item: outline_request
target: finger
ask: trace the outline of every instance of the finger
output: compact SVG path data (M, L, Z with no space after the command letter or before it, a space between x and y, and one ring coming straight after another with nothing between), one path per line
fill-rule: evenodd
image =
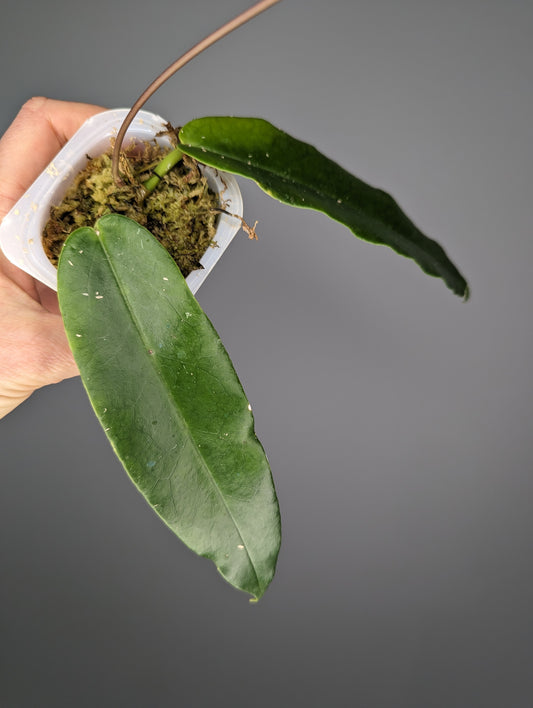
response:
M41 306L12 282L4 281L0 283L0 350L3 354L0 358L0 417L15 407L35 390L45 385L55 383L78 374L77 368L68 344L61 317L48 313L43 313Z
M46 347L27 347L27 342L23 342L16 352L16 359L13 366L7 375L0 364L0 418L7 414L30 396L34 391L43 386L60 382L65 379L80 375L68 345L60 316L49 315L49 320L45 322L40 322L39 335L40 341L44 341Z
M14 283L23 291L30 295L35 300L38 302L40 301L35 279L24 271L20 269L8 260L0 250L0 282L7 280Z
M57 292L51 289L39 281L35 279L35 287L37 295L37 299L45 310L53 314L60 314L60 310L58 301Z
M65 379L79 375L79 371L74 359L70 346L68 342L61 316L49 314L46 318L46 322L43 326L45 330L43 334L45 340L48 344L48 351L43 353L44 360L38 374L43 378L39 384L41 386L59 382Z
M40 97L29 100L21 109L13 122L0 141L0 221L67 141L89 117L105 109L89 104L65 102Z
M21 109L10 127L0 141L0 223L3 218L67 141L89 117L105 109L94 105L60 101L38 97L29 100ZM0 254L0 271L32 296L35 300L41 300L41 289L31 277L9 262ZM45 293L44 307L53 312L58 311L54 293Z

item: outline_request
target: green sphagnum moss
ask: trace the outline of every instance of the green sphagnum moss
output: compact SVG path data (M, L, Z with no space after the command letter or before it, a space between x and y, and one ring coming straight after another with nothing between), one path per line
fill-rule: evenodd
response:
M153 169L169 150L153 143L145 143L121 156L122 186L117 186L113 181L111 152L89 160L85 169L80 173L60 204L52 208L50 216L43 233L43 246L50 261L57 266L59 255L67 236L78 227L91 226L104 214L117 213L131 218L149 230L170 253L185 277L193 270L201 268L200 259L209 246L214 246L217 219L222 207L217 196L211 191L195 160L185 155L177 165L160 180L155 190L147 194L143 184L150 176Z

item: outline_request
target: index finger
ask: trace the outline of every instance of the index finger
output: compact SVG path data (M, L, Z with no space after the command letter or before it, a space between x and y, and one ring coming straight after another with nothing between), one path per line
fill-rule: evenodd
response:
M95 105L79 103L59 101L42 97L36 97L29 100L21 109L13 122L0 141L0 222L7 213L68 140L89 117L106 109Z

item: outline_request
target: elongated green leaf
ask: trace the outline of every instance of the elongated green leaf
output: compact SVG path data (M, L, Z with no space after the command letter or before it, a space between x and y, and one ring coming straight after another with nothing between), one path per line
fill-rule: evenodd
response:
M223 576L234 586L260 598L273 576L280 542L279 510L267 458L254 433L252 411L220 339L190 291L173 261L146 229L119 215L106 215L92 228L77 229L67 240L58 268L58 294L68 338L92 404L112 445L135 484L162 519L194 552L212 559Z
M425 236L408 218L389 194L366 184L323 155L310 145L293 138L261 118L209 117L194 120L186 124L178 134L182 151L208 165L253 179L259 186L276 199L294 206L319 210L345 225L357 236L368 241L389 246L400 254L414 259L427 274L442 278L453 292L466 299L468 295L468 285L439 244Z

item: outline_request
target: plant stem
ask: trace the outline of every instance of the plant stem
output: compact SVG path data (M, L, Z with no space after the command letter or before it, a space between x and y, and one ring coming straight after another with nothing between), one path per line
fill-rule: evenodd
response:
M262 0L212 33L185 53L158 76L139 97L127 115L120 128L114 145L112 168L113 180L118 185L122 184L119 173L119 154L126 131L137 113L144 104L163 83L192 59L224 36L280 1L281 0Z
M162 177L163 177L180 161L183 155L182 151L178 147L166 155L157 165L154 169L151 176L142 184L147 194L151 193L157 186Z

